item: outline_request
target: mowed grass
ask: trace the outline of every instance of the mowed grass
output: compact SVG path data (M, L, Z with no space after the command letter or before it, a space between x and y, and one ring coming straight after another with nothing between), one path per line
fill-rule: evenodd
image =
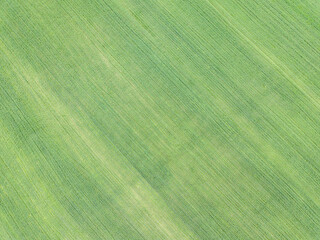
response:
M193 239L266 239L313 240L320 239L320 4L318 0L264 0L200 0L194 1L144 0L1 0L0 5L0 239L25 240L59 239L78 240L117 239L121 240L148 239Z

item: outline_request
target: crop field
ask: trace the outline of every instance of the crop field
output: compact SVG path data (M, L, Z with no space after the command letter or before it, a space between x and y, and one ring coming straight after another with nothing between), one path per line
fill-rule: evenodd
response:
M48 0L0 0L0 240L190 240L320 240L320 0Z

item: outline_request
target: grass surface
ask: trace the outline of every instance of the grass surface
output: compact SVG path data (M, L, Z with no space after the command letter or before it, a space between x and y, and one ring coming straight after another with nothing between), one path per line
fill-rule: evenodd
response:
M200 0L194 1L142 0L0 0L0 239L26 240L59 239L118 239L123 240L148 239L209 239L280 239L299 240L320 239L320 2L316 0Z

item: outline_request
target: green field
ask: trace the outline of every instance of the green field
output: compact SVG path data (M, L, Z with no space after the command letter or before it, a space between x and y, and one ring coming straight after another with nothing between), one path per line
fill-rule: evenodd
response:
M0 0L0 240L113 240L199 240L283 240L320 240L320 0L52 0Z

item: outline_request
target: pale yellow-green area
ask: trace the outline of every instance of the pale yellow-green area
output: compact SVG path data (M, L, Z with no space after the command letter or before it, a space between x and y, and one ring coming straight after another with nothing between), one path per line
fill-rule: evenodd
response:
M290 1L224 0L175 1L161 0L60 0L2 0L0 4L0 239L25 240L41 239L87 240L110 239L122 240L147 239L189 240L242 239L264 239L317 240L320 234L320 3L315 0L294 0Z

